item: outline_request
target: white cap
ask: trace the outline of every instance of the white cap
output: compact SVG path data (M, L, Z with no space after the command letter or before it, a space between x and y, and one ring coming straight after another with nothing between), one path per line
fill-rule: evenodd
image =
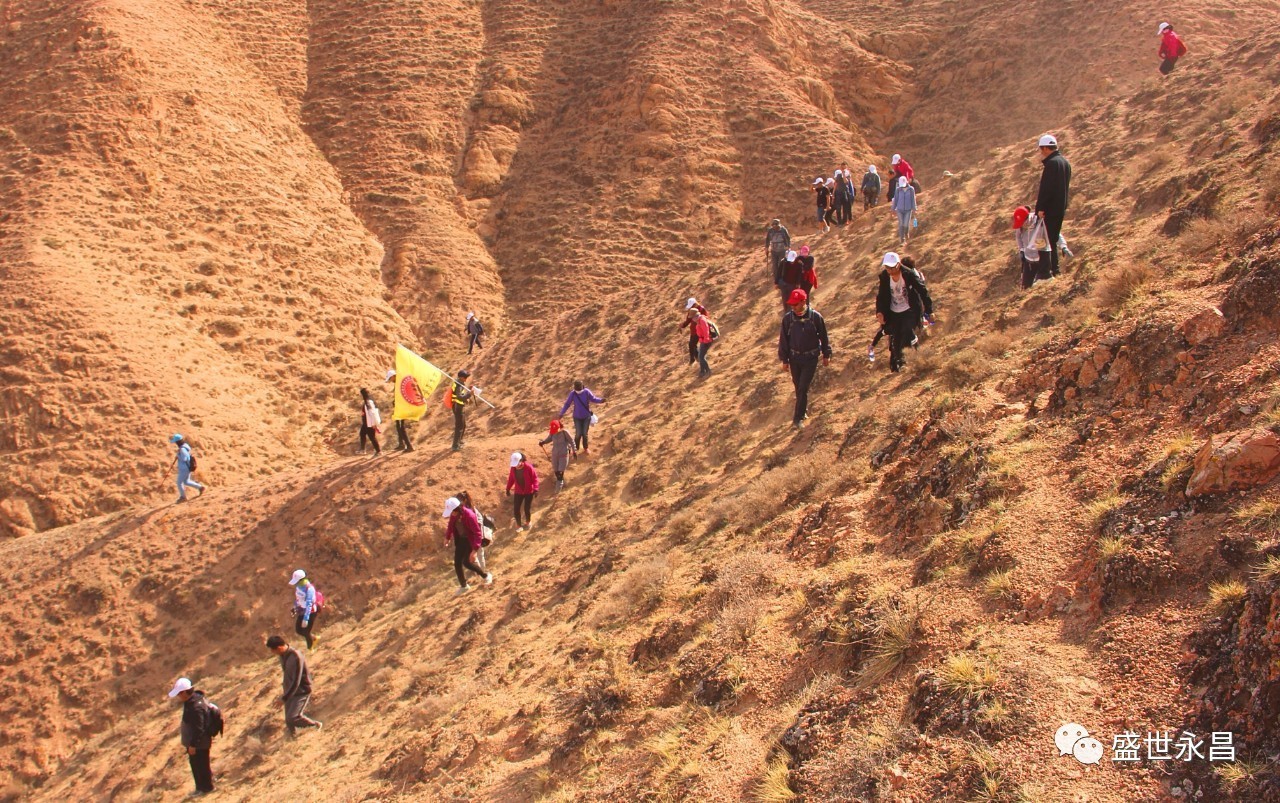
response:
M868 167L868 171L872 174L876 174L877 173L877 169L875 165L869 165Z
M834 185L835 181L834 178L829 178L827 179L826 180L826 186L830 186Z
M898 164L901 160L900 154L893 154L891 160L891 164Z
M468 321L476 317L475 313L473 312L469 312L467 316Z
M851 177L851 171L846 168L841 171L842 173L845 177L847 179Z
M1173 27L1167 22L1161 22L1158 28L1158 35L1163 33L1166 29Z
M510 467L514 468L518 465L523 456L520 452L513 452L511 456L510 463Z
M460 500L455 497L449 497L445 502L442 518L448 519L457 508L461 505Z
M822 184L824 182L823 181L822 177L815 177L814 181L813 182L814 185Z
M898 186L901 188L906 188L908 185L908 179L904 176L900 176L898 182Z
M1051 134L1044 134L1038 139L1038 147L1057 147L1058 143L1055 136Z
M192 681L190 679L183 677L179 677L172 688L168 693L168 698L174 698L180 693L191 690L193 687Z
M788 250L785 256L787 261L793 261L797 258L798 254L795 250Z
M696 297L688 297L686 304L686 310L692 309L697 303Z
M900 264L900 256L895 252L890 251L885 253L882 260L882 265L888 267L892 267Z
M298 584L302 580L306 578L305 570L299 569L293 572L289 585L294 586Z
M384 378L384 381L391 381L396 375L396 371L394 368L388 370Z

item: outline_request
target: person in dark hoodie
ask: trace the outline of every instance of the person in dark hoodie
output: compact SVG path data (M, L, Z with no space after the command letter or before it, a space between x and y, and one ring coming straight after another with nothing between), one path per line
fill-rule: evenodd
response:
M221 719L214 714L214 708L206 699L203 691L196 689L188 678L178 678L168 695L170 699L177 699L183 706L180 733L181 744L188 758L196 789L189 797L203 796L214 791L214 787L210 756L212 739L217 734L217 724Z
M932 301L922 276L913 268L905 266L897 253L888 251L883 257L876 302L876 318L890 337L890 370L897 373L906 364L903 355L904 348L914 342L916 329L925 318L932 320Z
M1045 134L1037 141L1042 161L1042 173L1035 205L1035 213L1045 222L1051 253L1050 278L1059 276L1059 240L1068 203L1072 167L1059 150L1055 135Z
M807 415L808 391L816 373L820 356L824 365L829 364L832 353L832 349L823 317L809 306L807 292L795 288L788 299L789 311L783 316L779 341L778 354L785 370L790 373L796 393L796 399L792 423L795 428L802 428Z
M451 450L457 452L461 450L466 429L466 407L473 395L472 389L465 384L470 375L469 371L464 369L457 372L457 381L451 382L449 405L453 412L454 420L454 430Z
M813 291L817 286L817 279L815 269L815 259L810 253L809 246L803 244L798 252L792 251L788 253L788 258L781 263L779 272L775 283L780 291L785 306L793 290L798 288L804 290L811 300Z
M297 728L322 728L323 723L309 718L304 713L312 693L312 681L309 668L303 655L288 645L285 639L279 635L271 635L266 642L266 646L279 657L283 675L283 693L280 699L285 711L285 721L287 732L290 737L297 736Z

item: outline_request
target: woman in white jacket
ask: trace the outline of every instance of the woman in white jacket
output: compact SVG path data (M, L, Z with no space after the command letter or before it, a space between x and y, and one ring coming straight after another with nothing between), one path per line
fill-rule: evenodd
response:
M375 450L375 456L380 456L381 451L377 436L381 422L381 417L377 406L370 395L367 389L362 388L360 391L363 401L361 418L360 439L360 454L365 453L366 438L371 442Z

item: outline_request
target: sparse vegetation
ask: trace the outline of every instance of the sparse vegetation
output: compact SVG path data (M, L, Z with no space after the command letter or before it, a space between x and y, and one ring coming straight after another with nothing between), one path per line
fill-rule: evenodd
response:
M983 593L989 598L995 600L1011 600L1014 596L1014 586L1012 578L1013 570L999 570L991 573L984 578L982 582Z
M865 687L877 685L886 679L905 663L910 652L920 635L920 611L914 600L895 604L887 604L881 609L873 626L873 639L868 658L858 676L859 685Z
M1127 539L1122 536L1113 536L1100 539L1097 544L1097 552L1099 562L1104 565L1124 552L1128 547Z
M1267 764L1261 762L1238 760L1233 762L1220 764L1214 767L1214 772L1220 782L1234 794L1239 794L1248 788L1254 786L1258 778L1266 770Z
M1280 500L1274 499L1258 499L1235 511L1233 516L1236 520L1245 525L1251 527L1270 530L1280 529Z
M1099 297L1101 305L1105 308L1113 310L1118 309L1137 297L1154 278L1154 272L1147 264L1138 263L1106 271L1100 283Z
M1209 584L1209 609L1216 614L1221 614L1230 610L1245 599L1248 589L1246 584L1238 580L1230 580Z
M1264 582L1270 582L1280 578L1280 555L1271 555L1260 565L1255 568L1254 573L1257 579Z
M777 757L770 762L762 779L755 791L755 800L759 803L787 803L794 800L798 797L796 792L790 787L790 772L785 758Z
M940 373L943 384L952 389L971 387L978 384L992 374L991 358L972 348L966 348L957 353L942 365Z
M984 701L990 694L999 676L998 670L989 659L968 652L948 657L937 671L939 686L944 690L954 696Z
M1096 499L1085 507L1086 518L1092 527L1099 527L1107 517L1130 501L1128 496L1117 492L1113 492Z

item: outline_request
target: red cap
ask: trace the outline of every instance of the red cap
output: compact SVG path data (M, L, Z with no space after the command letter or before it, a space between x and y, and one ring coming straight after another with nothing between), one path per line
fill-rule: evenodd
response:
M551 434L555 434L559 432L562 427L561 423L557 420L551 420L549 430Z
M1015 211L1013 215L1013 229L1021 228L1030 215L1031 209L1026 206L1020 206Z
M788 306L807 303L808 295L803 289L796 289L791 292L787 302Z

